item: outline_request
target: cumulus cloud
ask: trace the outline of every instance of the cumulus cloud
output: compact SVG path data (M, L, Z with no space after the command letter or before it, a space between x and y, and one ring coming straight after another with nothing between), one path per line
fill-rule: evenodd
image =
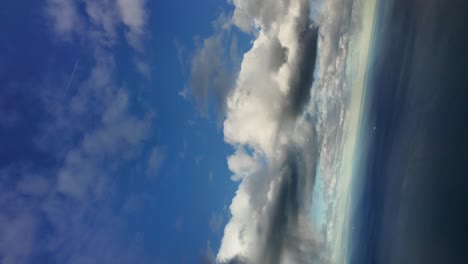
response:
M253 175L260 170L261 164L257 155L252 156L246 153L246 152L243 148L239 147L236 151L234 155L230 156L227 161L229 170L234 173L232 177L233 181L239 180L249 175Z
M349 93L344 82L344 63L346 56L350 27L341 24L351 24L352 1L342 0L315 1L299 0L256 1L233 0L234 10L231 22L243 31L254 37L251 49L243 55L239 73L226 100L226 117L223 124L225 141L233 146L236 151L227 159L233 180L240 180L240 184L230 206L231 218L225 228L217 258L218 263L326 263L329 256L327 244L334 234L326 233L333 228L313 226L310 216L313 204L312 195L319 169L323 172L324 182L323 192L327 202L331 202L337 172L341 134L343 130L345 105Z

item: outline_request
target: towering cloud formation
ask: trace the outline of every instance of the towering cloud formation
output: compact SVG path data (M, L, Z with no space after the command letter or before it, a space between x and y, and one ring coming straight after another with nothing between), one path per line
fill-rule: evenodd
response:
M304 111L309 101L317 52L318 28L311 20L309 1L277 1L273 3L245 1L234 1L236 8L233 19L238 26L247 32L255 31L258 35L251 50L245 54L234 90L227 102L227 117L224 123L225 140L237 148L235 154L229 157L230 168L242 181L230 208L232 217L226 228L217 260L224 261L238 257L242 257L251 262L279 263L288 260L299 260L309 255L319 256L319 239L314 235L308 219L311 197L317 160L316 133L309 116ZM246 155L245 147L252 150L250 155ZM257 168L252 170L244 168Z
M313 225L310 216L313 205L312 197L317 171L322 171L324 179L323 194L327 203L329 218L338 165L341 136L344 125L346 90L344 79L344 63L347 52L349 27L343 28L342 24L351 24L351 11L344 13L337 12L337 7L351 10L352 1L342 0L318 1L314 3L306 0L287 0L267 1L233 0L235 10L231 21L243 31L256 37L250 50L244 54L241 68L233 89L226 100L226 118L224 122L225 140L235 148L235 153L228 158L229 169L234 173L233 179L241 181L230 207L231 218L225 229L217 259L220 263L325 263L329 257L327 241L334 238L333 223L329 221L325 226L318 227ZM316 14L319 7L323 10L321 15Z

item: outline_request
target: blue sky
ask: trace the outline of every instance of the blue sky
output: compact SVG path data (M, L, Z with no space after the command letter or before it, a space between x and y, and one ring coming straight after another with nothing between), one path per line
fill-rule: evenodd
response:
M118 260L128 263L195 263L205 254L209 246L216 252L221 239L223 227L229 216L228 206L237 186L227 168L226 157L233 150L224 142L220 123L214 112L203 117L193 97L180 95L190 84L190 61L202 39L214 33L212 23L222 12L228 12L233 8L220 1L162 1L150 2L134 1L133 5L143 4L143 16L135 20L131 12L126 16L121 6L109 1L97 1L94 7L90 1L73 2L74 13L61 1L8 1L0 13L2 40L0 44L0 119L0 172L1 176L0 215L0 258L2 263L94 263L114 263ZM98 15L92 18L92 7Z
M335 258L333 249L346 237L346 215L335 202L346 199L346 192L338 191L336 186L349 186L340 169L343 145L350 127L356 127L349 106L355 77L346 74L366 67L351 63L357 52L349 48L355 39L352 29L361 22L361 6L347 0L234 0L180 1L114 0L46 0L24 2L8 1L0 12L2 39L0 45L0 263L289 263L326 262Z

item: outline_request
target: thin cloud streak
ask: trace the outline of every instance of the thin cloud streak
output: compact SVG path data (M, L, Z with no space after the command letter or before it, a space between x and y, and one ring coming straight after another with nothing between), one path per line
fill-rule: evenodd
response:
M75 74L79 61L79 58L77 58L77 59L72 72L66 87L65 91L68 92L70 86Z

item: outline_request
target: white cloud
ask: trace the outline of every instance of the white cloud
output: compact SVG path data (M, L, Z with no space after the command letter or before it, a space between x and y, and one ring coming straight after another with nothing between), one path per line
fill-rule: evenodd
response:
M251 206L249 201L250 195L246 189L246 184L242 181L231 203L230 208L231 218L225 227L224 231L224 235L221 241L221 246L217 254L218 261L226 261L238 255L241 255L250 257L259 249L257 233L256 231L259 218L258 214Z
M211 170L208 174L208 183L211 185L213 182L213 173Z
M146 17L147 15L145 9L145 0L117 0L118 7L122 18L123 23L129 27L133 31L137 32L142 32L144 29Z
M121 18L122 22L128 27L128 31L126 32L126 36L127 40L132 47L140 51L142 48L141 38L144 33L146 21L148 15L146 11L145 4L146 6L145 0L117 0L117 3Z
M213 233L217 233L220 232L223 226L224 218L222 214L220 213L212 212L211 217L210 215L209 225L210 229Z
M323 172L325 193L329 193L337 176L341 134L344 126L343 117L348 91L344 90L343 79L349 28L351 16L342 12L348 8L351 1L341 0L316 1L298 0L258 1L232 0L235 8L232 20L237 27L255 37L252 48L244 54L240 71L232 91L226 100L226 118L223 126L225 141L235 148L235 153L228 158L229 169L234 173L233 180L242 180L230 206L231 218L225 228L217 260L223 263L242 257L253 263L306 263L312 261L321 263L327 259L326 236L322 230L315 230L308 220L312 204L312 193L319 161ZM316 29L320 26L320 37ZM320 54L316 55L318 46ZM312 84L313 76L317 78ZM252 150L247 153L244 148Z
M36 219L31 213L24 210L12 216L7 216L3 214L0 214L0 254L2 262L6 264L23 263L29 262L30 254L34 251L35 241L35 233L37 226Z
M74 1L66 0L48 0L47 3L46 12L52 23L54 31L56 34L62 37L68 37L75 29L79 28L80 18L77 13L76 7Z
M146 60L136 58L135 60L134 58L134 63L136 66L138 72L144 77L148 80L152 79L151 78L151 69L152 71L150 64L145 61Z
M227 161L229 170L234 173L232 180L236 181L248 176L253 175L259 171L262 164L260 160L257 159L258 155L250 156L252 155L247 154L243 148L238 148L234 155L229 156Z
M106 124L85 135L80 145L68 152L65 161L65 166L59 170L58 177L58 187L60 191L78 197L82 198L88 195L101 196L106 194L99 186L108 184L107 179L100 177L100 175L112 172L111 168L102 167L104 162L108 159L118 161L127 160L127 156L133 154L130 152L125 153L125 151L131 150L140 145L147 136L149 125L148 121L135 119L126 113L118 118L118 123ZM113 163L108 166L113 166Z
M209 111L208 106L214 102L218 113L222 116L224 113L225 101L233 85L235 74L233 67L234 62L229 55L229 51L225 48L225 44L231 39L229 31L229 27L223 26L218 26L217 32L211 36L204 39L197 49L191 61L190 84L191 92L202 115L208 115ZM188 92L185 88L180 95L186 97Z
M147 23L149 15L145 0L119 0L115 1L103 0L48 0L46 4L45 13L46 17L51 21L54 33L62 39L68 39L75 37L81 40L90 41L93 46L97 46L112 47L118 40L119 34L124 34L127 44L133 48L139 55L145 55L144 42ZM148 66L145 61L135 59L135 66L144 76L148 76ZM84 7L85 14L79 10Z

